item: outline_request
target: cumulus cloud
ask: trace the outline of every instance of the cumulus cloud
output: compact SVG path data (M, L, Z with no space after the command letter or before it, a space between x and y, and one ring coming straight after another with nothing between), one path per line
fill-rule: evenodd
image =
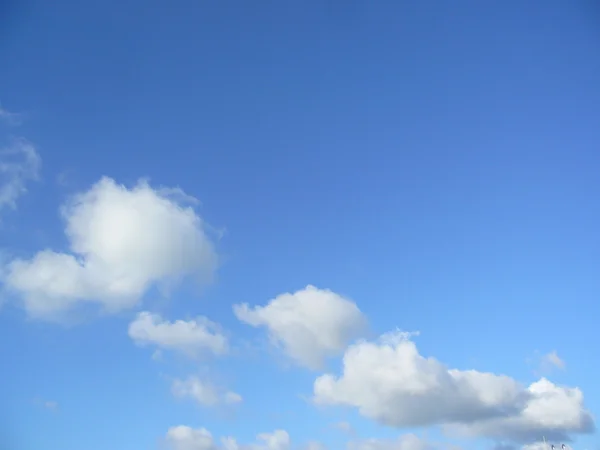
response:
M373 439L369 439L350 442L348 446L348 450L435 450L436 447L429 443L425 440L413 434L406 434L395 440Z
M266 306L250 307L247 303L234 305L234 313L239 320L254 327L265 327L268 331L271 342L281 348L289 357L298 364L313 369L321 368L325 358L341 353L350 341L359 336L366 326L366 319L355 303L334 292L309 285L304 289L291 293L284 293L271 300Z
M65 233L70 245L70 252L63 253L45 249L28 260L18 259L11 262L6 269L5 286L22 296L25 308L31 317L52 318L83 304L99 305L105 312L116 312L136 306L147 291L153 286L163 286L178 282L185 276L195 276L205 281L211 278L217 266L217 258L212 241L207 234L205 224L192 207L182 204L181 195L174 197L167 191L153 188L143 180L130 189L109 178L103 178L87 191L74 196L61 210L66 226Z
M180 398L189 398L203 406L215 406L221 404L226 404L230 405L242 402L242 397L237 393L230 391L223 392L213 384L205 380L202 380L195 376L191 376L184 380L176 379L173 381L171 390L174 396Z
M24 139L18 139L13 141L10 146L0 149L0 210L7 208L15 209L18 198L27 192L27 183L38 179L41 166L41 159L34 146Z
M227 450L289 450L291 447L291 442L289 434L284 430L276 430L271 433L262 433L257 436L257 443L246 446L242 445L238 445Z
M355 407L362 415L386 425L400 428L444 424L463 434L526 442L541 435L563 437L571 433L590 432L594 427L592 416L584 407L583 394L578 388L559 387L544 378L526 388L510 377L472 370L451 369L435 359L421 356L415 344L402 334L384 335L378 342L362 341L348 347L343 358L342 375L325 374L316 379L314 385L314 401L319 404Z
M234 437L226 437L222 439L220 445L216 442L210 432L204 428L195 429L187 426L177 426L169 429L167 433L166 440L167 446L169 450L289 450L291 447L291 442L289 434L284 430L276 430L271 433L262 433L257 436L257 442L250 444L239 444Z
M279 429L269 433L258 434L254 443L243 444L238 442L234 437L224 437L218 443L213 437L209 431L204 428L195 429L187 426L177 426L168 430L166 439L168 450L290 450L294 448L305 450L327 450L326 446L314 440L303 445L292 445L292 441L287 431ZM345 447L349 450L437 450L443 447L434 445L423 439L413 434L406 434L394 439L373 439L351 440Z
M190 357L195 357L205 352L220 355L227 353L228 349L228 340L220 331L220 327L205 317L198 317L192 320L177 320L173 322L167 321L158 314L145 311L138 314L136 318L129 324L128 334L135 343L141 346L153 345L160 349L176 351Z
M195 429L187 426L175 426L168 430L166 438L166 443L169 450L216 450L218 447L214 441L211 433L204 428Z
M469 436L483 436L501 439L509 439L520 442L532 441L542 435L555 440L569 440L571 434L592 432L595 427L593 418L589 411L585 409L583 394L579 388L574 388L558 386L543 378L527 387L526 391L529 396L528 402L517 414L505 416L493 417L467 424L457 424L456 429Z

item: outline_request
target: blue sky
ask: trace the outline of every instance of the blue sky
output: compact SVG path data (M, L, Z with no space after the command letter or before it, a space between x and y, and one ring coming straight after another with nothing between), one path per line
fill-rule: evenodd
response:
M597 207L600 128L600 10L587 1L290 2L130 1L80 2L5 1L0 9L0 243L2 265L0 439L9 448L79 450L205 450L308 449L393 450L519 448L545 436L581 449L597 449L593 415L600 409L597 353L594 348L600 289L600 212Z

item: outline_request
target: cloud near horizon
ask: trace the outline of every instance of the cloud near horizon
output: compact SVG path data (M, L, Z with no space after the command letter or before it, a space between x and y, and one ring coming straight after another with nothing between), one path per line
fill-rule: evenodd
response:
M466 436L487 438L525 443L543 435L555 439L567 439L574 434L592 432L595 428L594 418L584 405L581 389L557 386L544 377L526 387L508 376L473 370L451 369L434 358L421 356L416 345L403 334L393 333L384 335L377 341L360 341L348 347L343 357L343 367L340 375L326 374L319 376L314 383L314 402L323 405L338 405L356 408L361 415L387 426L398 428L422 427L440 425Z
M194 428L187 426L175 426L168 430L165 438L165 442L168 450L290 450L294 449L303 450L327 450L328 448L321 443L313 441L297 444L293 443L288 432L279 428L271 432L257 434L255 443L241 444L233 437L229 436L221 438L220 442L216 441L210 431L204 428ZM406 434L394 439L359 439L347 441L346 450L442 450L443 446L437 446L413 434Z

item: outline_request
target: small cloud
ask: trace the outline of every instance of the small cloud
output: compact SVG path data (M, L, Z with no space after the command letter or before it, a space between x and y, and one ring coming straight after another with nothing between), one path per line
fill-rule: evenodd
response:
M175 397L184 399L186 398L194 400L199 405L207 407L213 407L222 404L232 405L241 403L243 401L242 396L237 393L230 391L223 391L213 384L207 381L194 376L191 376L184 380L178 379L173 380L171 389L172 393Z
M349 435L355 435L355 431L351 424L347 422L343 421L338 422L333 424L333 428Z
M7 110L0 105L0 121L10 126L17 126L21 125L22 121L22 115L20 114L11 112Z
M566 364L558 355L556 351L552 351L542 357L542 366L545 366L549 368L557 368L563 370L566 368Z
M308 285L305 288L292 293L282 293L263 306L251 306L246 303L233 305L233 311L238 320L253 327L266 329L270 344L282 351L293 362L301 366L315 370L320 369L327 358L336 356L343 352L349 342L361 336L367 326L367 319L354 302L331 290Z
M442 447L440 445L436 445L414 434L405 434L396 439L391 440L374 438L361 440L350 441L347 446L348 450L429 450L435 450Z
M53 412L58 411L59 407L58 402L54 401L44 400L37 398L33 400L33 404L40 407Z
M312 441L308 443L307 443L303 450L327 450L327 446L326 448L322 443L316 441Z
M243 400L242 396L240 394L230 391L224 395L223 399L226 404L237 404L242 402Z
M6 207L15 209L17 199L27 192L27 183L38 179L41 166L41 159L34 146L24 139L17 139L9 147L0 149L0 210Z
M64 188L71 187L73 184L74 172L76 171L69 169L65 169L57 174L55 178L55 181L57 185Z
M527 359L527 363L532 366L533 372L538 376L546 375L556 370L566 370L566 362L561 358L559 356L555 350L550 352L545 354L540 354L540 352L536 351L533 357Z
M219 326L205 317L198 317L187 321L183 320L169 321L157 314L142 311L129 326L128 332L131 339L140 346L153 345L159 350L174 350L193 358L203 352L221 355L228 352L228 342L226 336L221 333ZM162 355L154 353L153 360Z
M163 354L161 350L160 349L156 349L152 355L151 359L157 362L161 362L163 359Z
M45 408L50 410L54 410L58 409L58 403L54 401L47 401L43 403Z
M171 200L179 203L184 205L186 204L196 206L200 205L200 201L196 198L186 193L179 187L168 187L162 186L157 189L157 192L162 196Z

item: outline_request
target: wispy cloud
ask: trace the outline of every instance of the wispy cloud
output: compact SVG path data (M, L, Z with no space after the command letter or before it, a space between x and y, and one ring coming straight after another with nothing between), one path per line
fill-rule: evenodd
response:
M7 125L12 126L19 126L22 122L22 115L20 114L11 112L7 110L0 105L0 121Z
M353 436L357 435L356 434L356 432L353 426L349 423L344 421L343 421L338 422L333 424L333 428L344 433Z
M35 405L45 409L53 412L58 411L59 407L59 406L58 402L54 401L39 399L41 398L37 398L32 401Z
M564 361L558 355L556 351L553 351L544 355L541 360L542 369L565 369L566 365Z
M532 369L536 376L542 376L547 375L557 370L566 370L566 363L558 354L556 350L554 350L548 353L542 354L540 352L536 351L533 356L527 359L527 363L532 366Z
M41 159L34 146L25 139L15 139L8 147L0 149L0 211L7 207L15 209L17 199L27 192L27 183L38 179L41 166Z

